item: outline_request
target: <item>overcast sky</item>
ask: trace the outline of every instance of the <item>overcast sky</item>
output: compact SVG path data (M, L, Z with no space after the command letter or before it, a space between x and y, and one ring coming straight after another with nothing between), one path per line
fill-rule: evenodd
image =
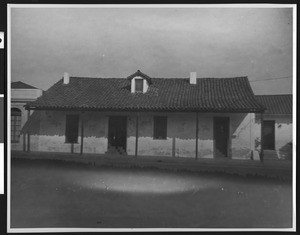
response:
M255 94L283 94L292 92L292 8L191 8L153 9L148 8L140 9L108 9L94 8L68 9L46 8L42 9L12 8L11 17L11 51L12 64L11 77L12 81L21 81L40 88L46 90L61 78L64 72L69 72L71 76L102 77L126 77L139 69L151 77L188 77L190 72L197 72L197 77L224 77L247 76L250 81L284 77L289 78L256 82L251 82Z

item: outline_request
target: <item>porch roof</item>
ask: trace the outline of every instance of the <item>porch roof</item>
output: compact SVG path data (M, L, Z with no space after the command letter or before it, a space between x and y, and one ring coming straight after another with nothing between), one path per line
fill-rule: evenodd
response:
M247 77L219 78L197 78L197 85L189 84L189 78L151 78L152 83L149 87L147 93L131 93L130 79L122 78L98 78L76 77L70 77L69 84L63 84L63 79L60 80L51 87L40 97L36 101L28 103L24 106L28 109L45 110L49 109L66 110L92 110L127 111L188 111L211 112L262 112L265 108L256 99L251 88Z
M282 95L256 95L256 97L260 103L262 103L266 108L265 114L292 114L292 95L290 94L284 94Z

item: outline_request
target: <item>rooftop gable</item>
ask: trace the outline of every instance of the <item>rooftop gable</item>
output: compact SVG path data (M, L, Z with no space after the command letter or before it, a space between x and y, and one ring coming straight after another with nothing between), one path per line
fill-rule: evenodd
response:
M138 71L134 73L127 77L128 80L131 80L136 77L141 77L147 80L147 81L149 85L152 84L151 78L147 75L143 73L139 70L136 70Z

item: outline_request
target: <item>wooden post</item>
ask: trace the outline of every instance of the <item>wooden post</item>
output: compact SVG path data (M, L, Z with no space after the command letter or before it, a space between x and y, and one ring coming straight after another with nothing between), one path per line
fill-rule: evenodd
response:
M26 133L23 133L23 150L25 153L26 149Z
M175 147L176 143L176 139L174 136L172 139L172 157L175 157L176 145Z
M27 135L27 151L30 152L30 134L28 130Z
M135 157L137 157L138 153L138 115L137 113L136 120L136 136L135 151Z
M27 133L27 151L30 152L30 132L29 131L31 130L28 130ZM28 111L27 114L27 122L29 120L30 116L30 109L26 110Z
M84 127L83 116L83 112L81 115L81 140L80 153L82 156L83 152L83 145L84 131Z
M196 151L195 155L196 161L198 158L198 128L199 130L198 125L198 112L196 112Z
M264 155L264 151L263 147L264 143L264 138L263 134L264 126L264 117L262 112L261 115L261 119L260 117L261 121L261 150L260 159L262 163L263 161Z

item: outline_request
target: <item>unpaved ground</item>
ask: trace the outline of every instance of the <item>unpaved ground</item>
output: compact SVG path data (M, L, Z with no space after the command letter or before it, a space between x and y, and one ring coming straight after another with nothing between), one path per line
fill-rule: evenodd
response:
M232 176L224 174L171 172L159 170L101 167L94 167L77 163L72 163L36 160L14 159L12 163L11 188L11 222L12 228L70 227L128 228L249 228L272 228L291 227L292 215L292 189L291 182L259 177L248 177Z

